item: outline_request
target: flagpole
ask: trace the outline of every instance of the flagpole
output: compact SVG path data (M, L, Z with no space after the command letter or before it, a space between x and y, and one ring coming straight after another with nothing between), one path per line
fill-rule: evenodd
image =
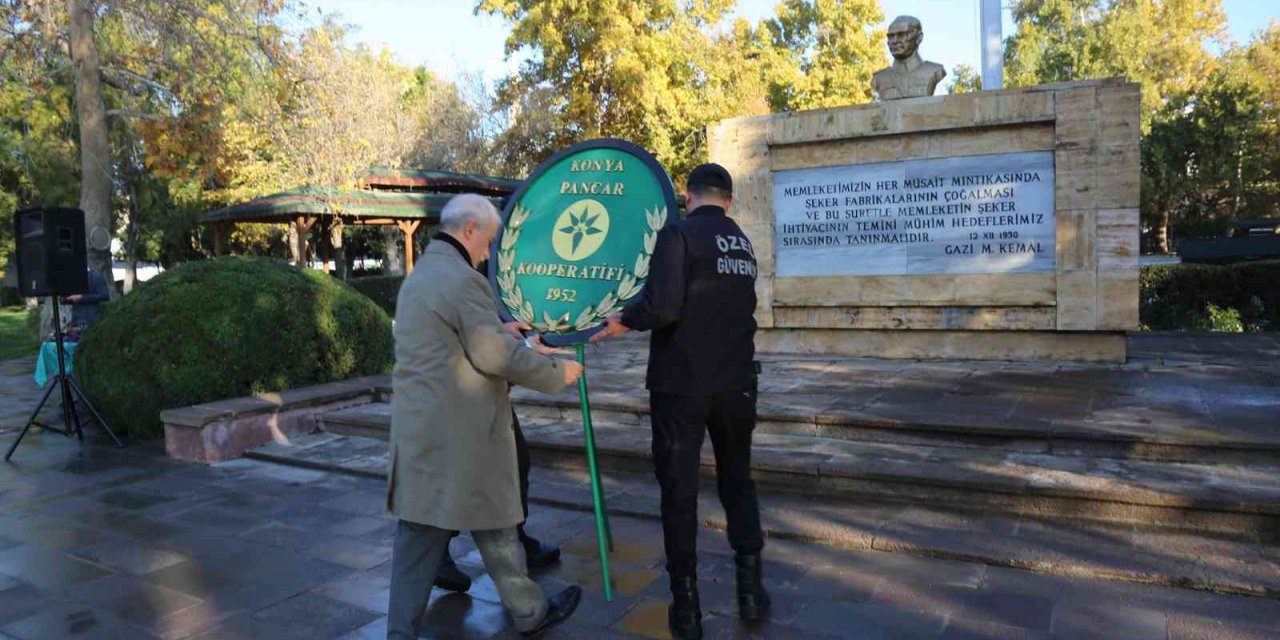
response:
M983 90L995 90L1002 89L1004 81L1002 43L1002 23L1001 0L979 0L980 5L981 43L981 77Z
M614 548L596 459L594 435L590 412L586 378L585 345L579 343L576 347L578 363L583 366L583 372L578 381L578 387L583 418L584 438L587 456L597 535L597 542L606 603L612 601L612 586L607 554Z

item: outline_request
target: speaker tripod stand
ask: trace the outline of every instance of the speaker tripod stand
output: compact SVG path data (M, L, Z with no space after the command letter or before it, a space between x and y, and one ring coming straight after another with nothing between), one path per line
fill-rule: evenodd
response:
M4 458L7 462L33 426L69 437L75 434L83 444L84 438L83 429L75 403L76 399L89 411L118 447L123 448L124 444L111 429L109 425L66 371L64 337L62 329L58 302L54 300L52 305L58 367L58 373L54 376L53 381L17 438L9 448ZM45 404L56 389L60 392L63 426L59 429L39 422L38 417Z

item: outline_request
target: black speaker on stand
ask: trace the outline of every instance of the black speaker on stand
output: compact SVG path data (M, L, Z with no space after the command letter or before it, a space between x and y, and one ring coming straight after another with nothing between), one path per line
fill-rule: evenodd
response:
M18 280L20 294L27 297L58 297L86 293L88 285L84 214L82 210L56 207L37 207L16 211L14 218ZM118 447L125 446L66 371L66 353L58 302L55 298L51 301L59 371L38 405L5 456L8 461L33 425L69 437L74 434L83 442L83 429L75 403L77 399L89 411ZM56 388L60 392L63 426L60 430L38 422L38 415Z

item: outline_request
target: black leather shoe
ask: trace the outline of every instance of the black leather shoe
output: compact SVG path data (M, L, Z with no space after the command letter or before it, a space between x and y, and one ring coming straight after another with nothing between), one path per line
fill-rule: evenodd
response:
M531 572L549 567L558 561L562 555L559 547L544 544L536 539L526 535L520 539L525 551L527 568Z
M521 632L522 638L535 638L540 636L548 630L562 623L572 615L578 606L581 598L582 592L579 586L570 586L558 594L548 599L548 610L543 620L533 629Z
M701 622L702 615L695 577L673 577L671 581L672 603L669 608L669 630L675 640L701 640L703 633Z
M740 554L735 557L737 572L737 594L740 619L750 622L758 622L768 617L771 605L771 600L762 583L762 562L760 554Z
M439 564L433 586L453 592L463 593L470 589L472 582L470 577L458 568L454 561L446 550Z

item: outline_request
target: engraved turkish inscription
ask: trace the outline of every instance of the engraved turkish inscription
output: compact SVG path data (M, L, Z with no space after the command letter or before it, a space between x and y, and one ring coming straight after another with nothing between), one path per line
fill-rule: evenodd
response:
M907 161L773 172L777 277L1053 272L1056 268L1053 154L1046 151Z

